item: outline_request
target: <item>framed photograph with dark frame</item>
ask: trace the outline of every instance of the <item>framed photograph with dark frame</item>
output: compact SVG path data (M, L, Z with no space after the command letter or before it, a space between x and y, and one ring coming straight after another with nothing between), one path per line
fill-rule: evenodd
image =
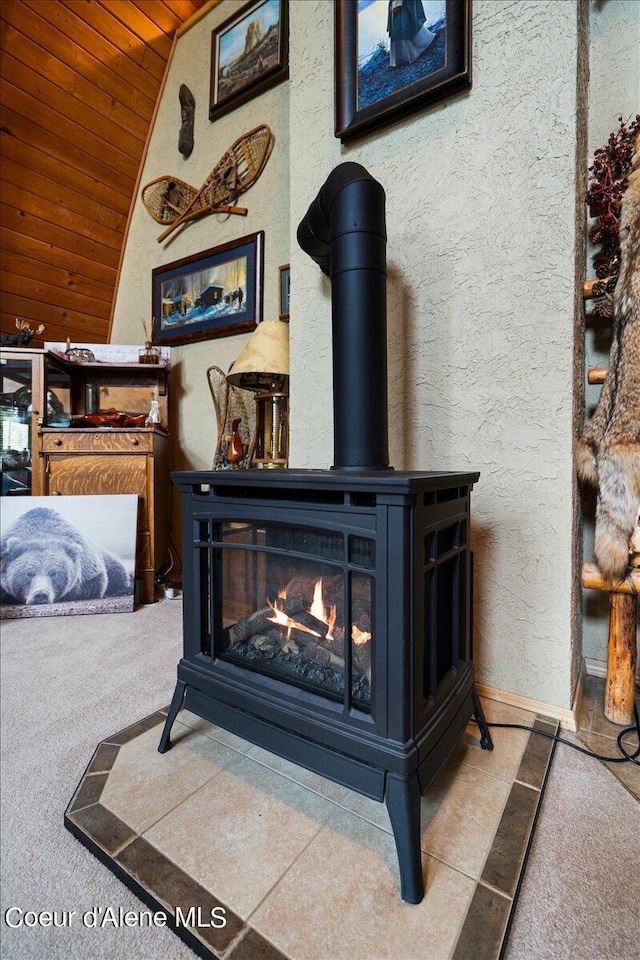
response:
M262 305L264 233L260 231L206 251L154 269L152 273L152 291L153 343L159 345L179 345L226 336L253 330L262 319Z
M289 305L290 297L290 265L286 264L278 267L279 275L279 320L289 321L290 311Z
M335 134L343 142L394 121L471 85L471 0L336 0L335 15Z
M288 0L252 0L212 31L212 42L209 119L213 121L287 78L289 74L288 51Z

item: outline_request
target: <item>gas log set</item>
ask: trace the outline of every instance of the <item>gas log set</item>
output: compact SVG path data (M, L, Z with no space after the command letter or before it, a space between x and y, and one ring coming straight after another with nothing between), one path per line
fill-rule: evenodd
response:
M282 678L343 700L347 664L343 655L346 617L342 587L342 577L338 574L326 580L300 577L292 579L279 594L274 604L267 600L267 606L234 624L223 634L227 643L226 654L231 659L244 660ZM354 673L352 697L359 707L366 710L371 698L371 595L367 583L363 580L361 588L352 590L353 618L351 633ZM329 594L329 605L324 604L324 592Z
M183 705L200 716L309 769L386 804L397 846L402 899L417 904L425 896L420 847L420 798L456 745L472 715L478 720L482 748L493 749L475 687L471 648L471 607L470 494L478 473L394 471L388 460L385 194L381 185L359 164L343 163L332 172L298 228L298 243L331 279L334 382L334 466L329 470L265 470L174 473L182 498L183 536L184 647L176 687L159 746L161 754L169 749L172 724Z

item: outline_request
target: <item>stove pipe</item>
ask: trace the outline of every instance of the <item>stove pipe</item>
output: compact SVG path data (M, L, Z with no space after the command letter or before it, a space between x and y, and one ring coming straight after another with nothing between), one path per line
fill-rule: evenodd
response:
M346 161L332 171L298 227L297 238L300 246L332 281L332 327L334 426L334 469L358 472L394 469L389 466L388 436L386 293L386 233L384 188L359 164Z

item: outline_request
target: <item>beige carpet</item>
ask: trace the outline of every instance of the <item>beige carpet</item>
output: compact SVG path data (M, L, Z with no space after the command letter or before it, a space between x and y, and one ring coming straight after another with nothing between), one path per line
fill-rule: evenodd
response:
M75 910L80 913L99 905L141 911L141 903L63 828L63 812L98 742L166 704L174 687L176 664L181 652L181 609L178 601L167 601L129 614L5 622L2 626L2 957L8 960L180 960L195 956L167 929L93 929L80 927L8 929L4 919L7 908L17 906L24 910ZM636 960L640 935L637 905L640 901L640 808L628 792L597 762L559 747L553 764L507 950L507 960L578 958L585 960ZM424 960L441 960L425 945ZM335 960L329 954L314 960Z

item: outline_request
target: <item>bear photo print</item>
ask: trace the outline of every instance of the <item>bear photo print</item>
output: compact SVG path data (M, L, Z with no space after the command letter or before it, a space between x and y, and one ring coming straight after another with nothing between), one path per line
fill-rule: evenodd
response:
M5 497L0 500L0 523L2 534L0 545L0 591L1 617L8 618L98 613L132 612L134 602L134 579L137 509L137 495L112 495L106 496L31 497Z

